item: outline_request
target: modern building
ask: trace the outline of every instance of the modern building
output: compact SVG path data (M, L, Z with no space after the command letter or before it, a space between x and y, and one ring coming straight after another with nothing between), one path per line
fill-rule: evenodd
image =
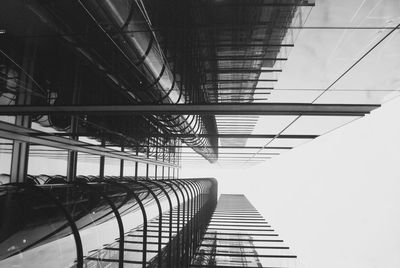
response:
M0 188L0 212L2 216L0 223L0 267L151 267L187 267L204 233L217 201L217 183L215 179L136 180L125 176L123 179L109 177L104 180L80 181L73 184L50 184L39 186L28 184L9 184Z
M222 195L216 210L217 182L211 179L180 179L181 166L207 166L213 164L247 167L263 162L331 130L365 115L379 107L381 102L362 101L352 98L341 100L330 87L321 89L280 89L275 86L298 36L314 5L312 0L85 0L1 0L0 6L0 266L43 267L43 262L50 267L172 267L289 266L293 258L269 226L243 196Z
M74 181L77 175L177 177L180 165L217 163L221 165L253 165L279 155L332 129L364 115L377 108L380 104L323 102L300 102L292 97L303 91L285 95L274 87L297 37L298 32L314 5L313 1L300 0L212 1L153 0L149 1L89 0L81 1L3 0L0 11L0 105L1 169L2 183L26 181L29 174L62 175L66 181ZM328 126L321 130L310 128L323 119ZM262 133L254 127L259 124L267 124Z
M121 179L110 177L103 181L82 181L71 184L50 184L39 187L27 184L10 184L0 188L1 213L0 252L0 267L217 267L294 267L294 262L286 260L296 258L274 231L243 195L221 195L217 203L217 183L215 179L135 180L129 177Z
M219 199L215 210L208 225L207 230L203 239L197 250L190 267L249 267L253 268L260 267L297 267L295 262L296 256L289 251L289 247L285 245L268 223L252 205L244 195L238 195L222 194Z

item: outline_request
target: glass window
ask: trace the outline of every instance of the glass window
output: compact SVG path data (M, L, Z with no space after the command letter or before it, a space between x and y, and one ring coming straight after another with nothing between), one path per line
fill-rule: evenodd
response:
M11 159L13 142L10 140L4 139L0 139L0 174L10 174L11 163ZM0 183L4 183L2 179L6 180L5 176L4 178L1 178Z
M48 175L56 175L67 176L67 161L68 151L51 147L44 146L40 145L31 144L29 148L29 155L28 174L33 175L45 174Z
M105 159L104 174L106 176L119 176L120 174L120 160L115 158L110 158L106 157Z
M125 176L134 176L135 174L135 162L131 161L126 161L125 159L124 163L123 174Z
M297 120L284 131L283 134L290 134L294 135L299 134L321 135L355 120L361 117L349 116L302 116Z
M278 139L274 139L269 145L269 146L274 147L295 147L311 141L313 140L311 139L294 139L280 138L276 138Z
M86 176L90 175L97 176L99 175L100 163L100 156L96 155L94 155L78 152L77 169L77 175L86 175Z
M355 104L378 104L383 103L400 95L400 90L397 91L393 90L381 90L371 90L367 91L359 90L340 90L342 91L332 90L327 91L314 103L324 103Z
M297 117L295 116L260 116L258 120L258 124L256 125L254 129L253 134L277 134L281 131L291 122Z

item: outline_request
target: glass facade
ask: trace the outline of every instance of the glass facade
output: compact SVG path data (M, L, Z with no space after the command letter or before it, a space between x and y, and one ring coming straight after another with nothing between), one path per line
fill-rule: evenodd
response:
M219 199L215 210L213 214L204 237L198 249L190 267L250 267L254 268L259 267L296 267L296 256L292 254L289 249L266 221L251 204L244 195L222 194Z
M87 0L81 1L1 0L0 7L0 266L43 267L43 259L48 267L237 267L287 267L293 265L295 258L275 233L243 195L222 195L216 209L217 185L213 179L179 179L181 166L209 167L217 162L222 167L247 167L264 162L364 116L399 94L399 62L391 60L399 57L399 28L399 8L394 1L372 3L364 0L360 8L349 2L344 9L333 1L322 1L316 8L313 0L230 0L218 1L196 0ZM291 61L295 44L301 52Z
M0 219L0 267L7 267L165 267L185 267L190 259L215 206L217 186L215 179L157 180L135 179L131 177L117 178L108 176L103 180L95 176L80 176L78 181L73 184L60 183L56 177L48 176L44 185L24 184L6 184L0 188L0 214L5 216ZM43 180L44 175L39 178L32 176L35 180Z

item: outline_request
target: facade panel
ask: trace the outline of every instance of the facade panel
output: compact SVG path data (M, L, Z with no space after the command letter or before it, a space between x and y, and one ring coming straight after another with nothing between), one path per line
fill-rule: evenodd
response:
M296 256L291 254L288 248L270 226L252 205L244 195L236 195L222 194L219 199L215 210L208 226L205 236L192 261L191 267L279 267L295 267L295 262Z

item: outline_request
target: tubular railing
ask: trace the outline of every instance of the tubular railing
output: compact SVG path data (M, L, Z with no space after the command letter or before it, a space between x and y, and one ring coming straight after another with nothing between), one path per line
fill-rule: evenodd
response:
M217 183L215 179L150 180L143 178L137 180L133 177L105 177L101 179L95 176L80 176L74 183L63 183L63 177L41 176L41 180L31 175L31 183L0 185L0 258L0 267L11 267L15 265L35 267L53 267L55 262L60 267L91 267L98 264L102 267L108 265L122 267L126 264L136 264L142 267L188 267L191 259L198 247L216 203ZM45 178L48 184L37 184Z

